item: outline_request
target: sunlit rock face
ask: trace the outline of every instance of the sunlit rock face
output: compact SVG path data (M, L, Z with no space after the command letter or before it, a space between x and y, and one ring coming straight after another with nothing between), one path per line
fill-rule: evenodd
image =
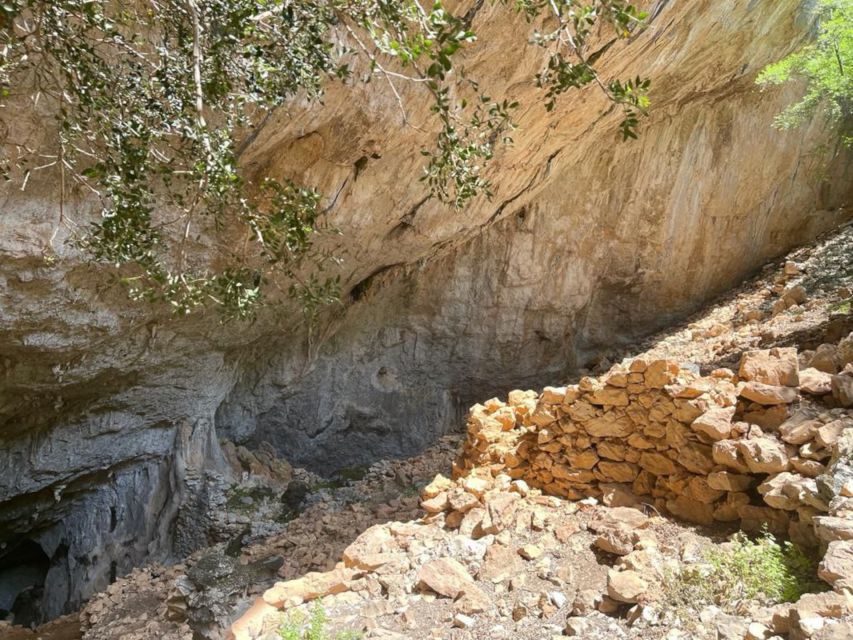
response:
M851 189L849 155L828 161L818 148L828 139L821 122L787 134L770 127L776 112L799 95L796 87L761 93L753 83L759 69L801 43L811 24L799 0L703 2L650 2L651 26L628 42L614 45L599 60L605 77L647 75L653 79L653 109L636 142L617 142L617 119L593 89L564 97L549 115L531 78L541 66L541 51L527 44L528 25L490 2L469 3L479 40L464 63L490 93L522 102L513 146L500 150L491 169L495 195L458 213L427 199L425 187L417 181L428 136L404 125L397 99L377 81L366 87L330 87L324 106L299 105L268 120L243 157L250 174L292 177L327 193L328 224L338 228L345 302L308 331L284 308L268 312L250 326L220 325L213 315L187 320L127 303L121 293L104 287L104 274L84 265L58 234L59 262L53 266L43 259L58 220L56 180L42 179L25 191L6 189L0 219L0 443L0 568L22 584L0 598L35 618L59 614L147 556L181 552L204 541L203 504L191 498L206 474L220 472L217 435L245 442L268 440L292 462L328 471L415 451L441 433L460 427L467 405L509 388L551 382L599 356L679 318L782 252L845 220ZM429 125L428 104L416 86L400 86L409 121ZM86 217L92 205L66 202L66 215Z

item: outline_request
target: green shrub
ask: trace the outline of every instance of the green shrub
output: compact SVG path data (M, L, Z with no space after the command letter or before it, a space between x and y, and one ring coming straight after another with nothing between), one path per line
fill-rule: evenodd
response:
M796 79L805 80L806 90L802 99L786 108L776 119L775 125L782 130L796 127L811 119L817 111L823 111L830 123L838 128L841 141L844 146L853 146L853 55L853 0L818 0L815 10L818 18L817 36L814 42L803 47L779 61L766 67L758 76L757 83L762 86L777 85Z
M771 534L765 532L753 541L743 533L736 534L729 545L711 547L704 552L702 562L685 566L677 573L668 574L664 582L664 596L679 615L695 617L697 609L714 604L727 613L737 613L741 604L748 601L757 601L770 605L785 602L795 602L802 594L823 590L827 587L816 577L817 560L809 556L799 547L789 542L779 544Z
M300 612L292 612L279 628L277 632L281 640L358 640L362 639L362 634L354 631L346 631L334 632L326 629L328 618L325 610L320 603L316 603L311 612L310 616L306 616Z

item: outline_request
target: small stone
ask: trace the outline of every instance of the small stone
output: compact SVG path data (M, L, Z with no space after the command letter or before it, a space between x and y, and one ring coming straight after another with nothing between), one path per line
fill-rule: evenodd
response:
M433 591L443 596L455 599L473 584L473 580L463 565L454 559L450 558L439 558L424 565L418 572L418 582L424 585Z
M467 615L481 613L490 610L493 606L491 601L487 594L476 585L469 585L465 590L462 596L455 601L454 608L457 612Z
M758 404L765 405L772 405L789 404L795 402L798 397L798 390L794 387L790 387L774 385L770 385L757 382L748 382L741 390L739 395Z
M562 609L567 603L567 598L563 592L557 591L552 591L547 594L550 602L558 609Z
M763 624L757 622L753 622L748 625L746 636L746 640L767 640L773 636L773 631Z
M853 375L849 375L846 373L832 376L831 385L832 396L841 407L853 407ZM848 365L846 371L850 369L852 365Z
M461 613L457 613L453 619L453 626L458 628L467 629L472 628L475 624L475 619L469 616L465 615Z
M595 546L604 551L616 555L626 555L634 549L633 533L625 529L617 528L605 530L594 542Z
M732 421L735 411L735 406L730 407L713 407L692 422L691 428L710 437L712 440L717 441L726 439L730 436L732 428Z
M612 569L608 571L607 592L610 597L619 602L630 603L637 603L642 596L648 591L649 586L639 573L630 570L626 571L617 571Z
M449 490L454 486L452 481L440 474L437 474L434 478L421 492L422 497L426 500L436 497L441 493Z
M832 375L811 367L800 371L800 388L802 392L812 395L821 396L831 393L832 385Z
M798 445L804 444L812 440L817 430L822 424L820 421L812 418L806 414L801 412L794 415L783 423L778 429L780 437L787 443Z
M752 476L736 474L729 472L721 471L719 472L714 472L708 475L708 484L711 488L723 491L732 492L742 492L748 490L756 481Z
M817 429L815 436L815 441L819 446L829 448L835 445L838 440L841 436L845 429L853 427L853 421L840 420L836 420Z
M440 513L446 510L449 505L447 492L442 492L434 497L421 502L421 507L428 513L433 514Z
M720 614L714 619L713 623L717 631L717 640L743 640L748 630L748 622L742 618L725 614Z
M602 595L599 591L592 589L581 589L578 593L574 602L572 613L575 616L585 616L596 610L602 599Z
M833 587L839 580L853 580L853 540L836 540L829 543L826 553L819 566L818 576Z
M737 447L751 473L765 473L770 474L785 471L789 468L789 459L784 445L774 439L767 437L761 437L738 441Z
M796 387L799 382L799 365L795 348L775 348L769 350L751 351L746 352L742 355L738 375L742 380L755 382L767 385L774 385Z
M535 560L542 556L544 550L539 546L535 544L529 544L519 549L519 554L525 559L530 561Z

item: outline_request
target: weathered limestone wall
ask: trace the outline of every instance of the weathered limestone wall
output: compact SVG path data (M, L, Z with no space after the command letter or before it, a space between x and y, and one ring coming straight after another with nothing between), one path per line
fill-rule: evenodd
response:
M758 70L804 41L812 22L800 0L657 1L647 3L653 17L647 31L610 49L599 61L606 76L649 75L654 81L654 109L637 143L616 143L617 118L592 90L566 97L552 115L545 112L532 79L541 66L541 51L527 44L528 25L495 2L468 2L480 40L467 55L466 66L490 92L523 103L514 145L499 152L492 169L496 197L457 213L425 198L418 151L430 137L402 126L397 100L378 86L330 87L323 106L296 104L270 120L245 154L247 173L293 177L329 195L327 221L345 233L332 240L345 259L341 273L346 300L308 338L286 307L269 312L251 326L220 325L214 316L176 320L163 310L129 305L120 292L107 288L105 270L85 265L58 223L58 178L46 172L34 177L26 191L3 185L0 193L0 541L8 551L31 540L55 563L50 612L68 608L150 553L167 553L188 485L218 466L217 434L245 443L270 441L288 461L326 471L386 456L411 454L457 424L471 402L519 386L538 386L685 314L777 255L850 217L850 158L841 154L831 162L813 152L828 136L821 122L784 134L770 127L776 113L799 95L797 86L761 93L753 83ZM83 225L99 208L78 194L69 194L65 215ZM412 122L428 123L427 102L414 86L403 88ZM50 129L32 115L33 144L48 140ZM57 262L45 261L53 237ZM112 531L111 510L123 521Z

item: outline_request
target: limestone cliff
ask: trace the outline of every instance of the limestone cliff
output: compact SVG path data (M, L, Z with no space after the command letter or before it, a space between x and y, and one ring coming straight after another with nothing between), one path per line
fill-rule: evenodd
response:
M128 303L66 246L54 265L43 258L57 221L56 184L46 178L25 192L4 190L0 233L0 571L23 571L12 558L27 549L27 570L39 573L49 592L41 606L46 617L67 609L146 557L193 547L204 499L195 489L205 473L218 469L217 434L247 442L268 440L290 461L329 469L412 452L458 424L469 403L507 388L554 381L593 358L669 322L731 285L767 259L845 220L851 191L849 156L828 160L818 149L827 138L820 122L785 135L770 128L774 115L797 94L796 88L762 94L753 84L757 70L802 42L811 26L805 5L797 0L660 0L650 4L650 27L629 42L611 47L599 62L606 75L648 74L654 81L654 108L638 142L615 143L617 119L592 91L568 96L548 115L531 80L541 62L539 52L526 43L527 25L489 2L468 2L480 40L465 63L492 93L522 101L515 145L499 154L492 169L496 196L457 213L427 199L417 180L425 136L404 126L395 97L376 87L330 87L324 107L298 105L268 121L245 153L247 172L297 178L329 194L327 222L343 230L345 303L308 336L288 318L267 314L251 326L219 325L214 317L183 320ZM414 87L408 89L409 120L423 124L428 116Z

